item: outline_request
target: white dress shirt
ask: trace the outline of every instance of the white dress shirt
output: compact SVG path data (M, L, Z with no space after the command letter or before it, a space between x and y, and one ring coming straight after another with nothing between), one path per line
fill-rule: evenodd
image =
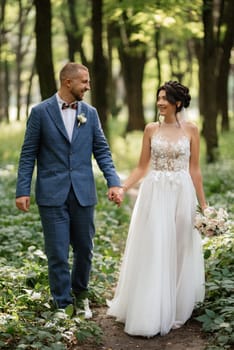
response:
M62 100L59 95L60 94L56 93L56 97L58 102L61 113L62 118L68 135L70 141L72 140L72 136L75 122L76 122L76 116L77 110L70 108L62 109L62 106L65 101L66 104L66 101Z

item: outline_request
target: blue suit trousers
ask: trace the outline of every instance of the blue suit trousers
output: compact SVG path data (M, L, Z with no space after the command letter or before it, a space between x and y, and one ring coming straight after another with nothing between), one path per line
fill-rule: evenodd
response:
M73 302L72 292L77 295L83 291L87 291L91 267L93 251L93 238L95 233L94 220L94 206L88 206L84 207L80 205L75 195L72 186L66 200L62 206L38 206L44 233L45 252L48 260L48 269L50 289L53 299L57 307L64 308ZM72 263L72 267L70 270L69 255L70 245L72 249L73 258Z

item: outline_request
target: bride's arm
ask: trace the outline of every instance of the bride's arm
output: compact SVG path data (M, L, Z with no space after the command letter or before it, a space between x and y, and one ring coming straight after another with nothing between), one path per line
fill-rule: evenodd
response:
M141 179L146 173L149 167L150 160L151 154L151 136L155 129L155 123L149 123L145 128L142 142L142 146L140 156L137 167L135 168L134 169L124 183L122 187L124 192L125 192L129 189Z
M190 128L191 132L191 149L190 164L190 168L189 166L190 173L196 192L199 203L202 210L206 208L207 206L203 187L203 183L201 171L199 162L200 144L200 139L199 132L197 126L193 125L192 124Z

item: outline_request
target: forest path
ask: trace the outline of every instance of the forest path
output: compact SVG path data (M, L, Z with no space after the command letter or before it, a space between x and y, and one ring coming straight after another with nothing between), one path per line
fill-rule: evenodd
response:
M78 345L72 348L72 350L204 350L207 344L207 339L203 331L202 333L200 324L194 320L190 320L181 328L173 330L168 334L164 336L160 336L158 335L152 338L134 337L130 336L125 333L123 324L116 322L114 318L106 315L107 309L106 307L92 308L94 316L92 320L103 330L102 344L98 345L94 343L87 343Z

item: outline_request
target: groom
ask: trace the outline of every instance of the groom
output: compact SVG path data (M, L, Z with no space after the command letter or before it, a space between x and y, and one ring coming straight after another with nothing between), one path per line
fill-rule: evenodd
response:
M80 299L88 289L89 276L91 267L94 231L94 207L97 201L93 170L92 169L92 156L94 157L107 182L109 200L116 201L120 188L120 181L115 169L108 144L104 135L96 109L88 104L82 101L85 92L90 90L90 79L88 69L81 64L70 62L63 67L60 73L60 88L56 94L32 108L28 121L19 163L16 196L16 206L23 211L28 211L30 206L30 193L32 176L36 161L37 166L36 197L44 233L45 250L47 257L50 289L56 307L64 308L73 303L74 297ZM71 274L69 267L68 257L70 244L73 252L73 261Z

